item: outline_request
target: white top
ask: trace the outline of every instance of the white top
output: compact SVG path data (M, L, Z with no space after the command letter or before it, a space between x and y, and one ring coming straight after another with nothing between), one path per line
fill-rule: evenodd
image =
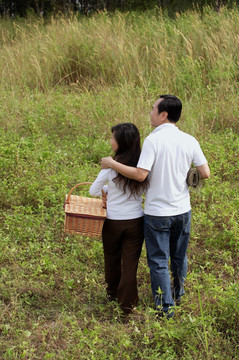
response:
M108 192L107 199L107 218L113 220L128 220L138 218L143 216L142 201L142 197L140 196L136 197L130 196L130 192L126 190L126 194L113 180L118 174L112 169L102 169L93 184L91 186L89 191L91 196L100 196L102 195L101 191L104 187L104 191ZM103 186L108 182L108 187Z
M195 166L200 166L206 164L207 162L198 142L194 137L181 131L173 124L166 123L155 128L153 132L145 139L139 161L137 167L144 169L149 170L150 187L147 191L145 201L145 214L156 216L170 216L182 214L191 210L189 190L186 182L187 174L192 164Z

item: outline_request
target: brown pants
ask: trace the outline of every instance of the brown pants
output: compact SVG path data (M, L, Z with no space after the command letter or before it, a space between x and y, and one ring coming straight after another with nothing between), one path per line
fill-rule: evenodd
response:
M133 307L137 304L138 300L137 281L137 273L138 263L140 256L144 239L143 228L143 217L135 219L127 220L112 220L106 219L103 228L102 234L104 251L105 269L105 280L107 284L107 294L112 300L117 298L122 309L125 313L129 313Z

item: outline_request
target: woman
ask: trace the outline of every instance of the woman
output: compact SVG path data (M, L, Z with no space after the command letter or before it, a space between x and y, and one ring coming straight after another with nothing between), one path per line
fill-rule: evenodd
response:
M142 193L148 188L148 178L143 182L132 180L125 177L111 169L102 169L90 189L90 194L96 196L100 195L103 188L107 193L107 218L105 221L102 232L105 266L105 278L107 285L107 295L109 300L113 300L118 299L121 308L125 314L130 313L133 307L135 307L138 301L137 280L136 278L139 258L141 253L144 238L143 231L143 222ZM136 126L131 123L123 123L112 127L111 147L115 154L114 159L123 164L136 167L140 154L140 135ZM107 182L108 186L104 186Z

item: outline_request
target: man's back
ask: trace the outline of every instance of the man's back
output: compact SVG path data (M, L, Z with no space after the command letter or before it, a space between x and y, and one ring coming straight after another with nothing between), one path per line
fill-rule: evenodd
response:
M168 216L181 214L191 209L188 187L186 183L186 179L188 171L192 162L196 167L204 164L206 160L200 148L199 144L195 138L181 131L173 124L168 123L159 126L146 138L143 147L141 156L138 163L138 167L149 170L150 172L150 187L146 194L145 207L145 214L157 216Z

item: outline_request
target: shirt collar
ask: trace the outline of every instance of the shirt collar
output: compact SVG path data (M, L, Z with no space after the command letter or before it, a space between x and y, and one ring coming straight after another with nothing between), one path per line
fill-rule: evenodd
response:
M176 129L178 130L177 126L176 126L173 124L169 123L165 123L165 124L160 125L153 130L152 133L156 132L163 129L163 128L167 128Z

